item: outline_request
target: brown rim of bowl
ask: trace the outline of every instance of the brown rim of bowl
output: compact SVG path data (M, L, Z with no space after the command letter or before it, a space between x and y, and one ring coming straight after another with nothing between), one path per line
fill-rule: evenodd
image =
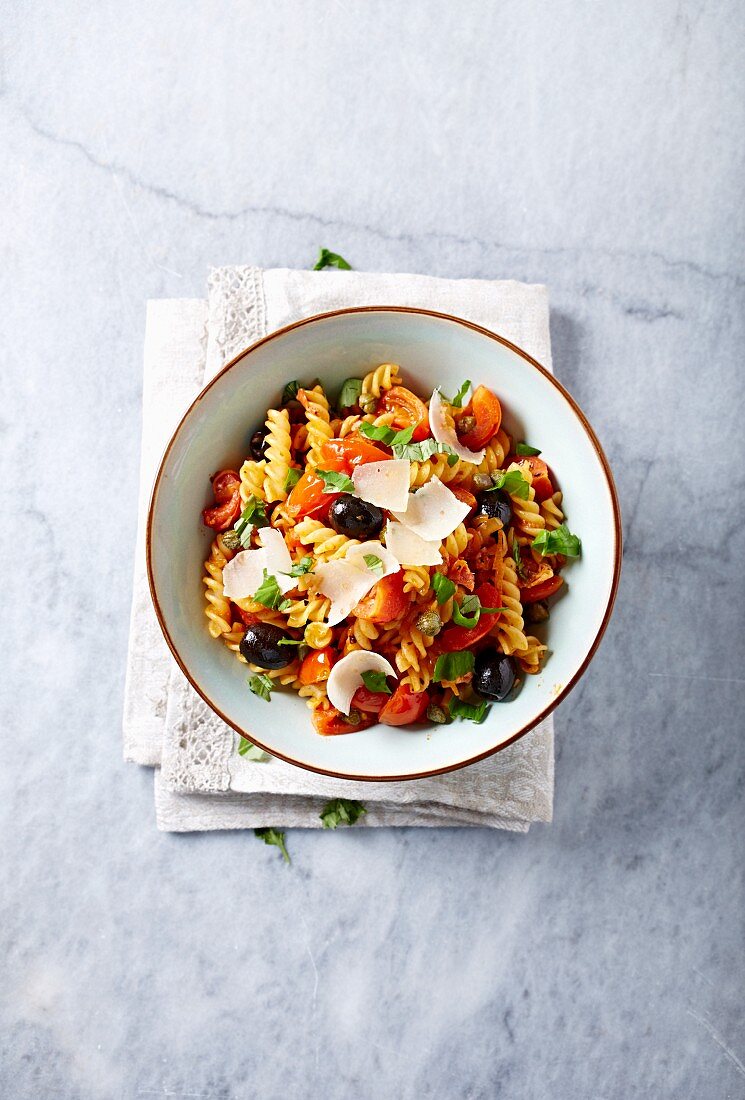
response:
M380 305L352 307L316 314L280 328L255 342L228 362L199 393L182 416L167 445L158 468L149 503L146 533L146 556L149 587L158 622L172 655L193 688L219 717L241 736L249 736L254 744L268 753L302 769L335 778L363 782L398 782L428 778L461 769L484 760L517 741L547 717L569 693L583 675L596 651L608 625L615 601L619 584L622 554L622 530L619 504L613 476L606 457L594 431L576 402L552 374L526 352L505 338L479 325L454 315L422 308ZM182 661L165 623L155 588L152 561L152 527L155 502L164 468L172 447L184 423L209 389L240 360L253 351L290 331L318 321L344 315L387 312L421 315L448 321L472 330L510 349L540 372L567 402L581 423L591 442L603 469L613 508L615 542L613 576L609 597L601 625L591 646L577 672L540 714L507 740L495 747L458 763L415 774L390 776L378 776L343 774L309 764L276 751L241 729L222 712L196 682Z

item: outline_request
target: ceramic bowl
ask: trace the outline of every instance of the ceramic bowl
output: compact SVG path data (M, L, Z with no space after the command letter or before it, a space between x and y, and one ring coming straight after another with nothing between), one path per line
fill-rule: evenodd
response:
M170 649L189 681L214 711L233 728L270 753L300 767L342 778L373 781L420 778L462 767L491 755L528 732L561 701L586 670L609 620L619 578L621 553L620 517L612 476L597 438L579 408L562 386L527 354L494 333L455 317L410 308L366 307L313 316L265 337L236 358L202 391L185 414L168 445L155 481L148 519L147 548L149 580L156 613ZM212 534L200 523L200 510L211 501L209 476L222 467L240 467L251 433L262 423L266 409L276 405L286 380L320 378L332 396L347 376L360 376L377 364L390 361L400 364L406 384L424 397L438 384L445 393L455 393L465 377L490 386L501 399L507 431L540 447L563 492L569 528L582 537L583 555L567 569L567 591L552 609L547 638L551 654L543 672L527 678L516 700L492 706L483 724L466 721L417 729L376 726L359 733L325 738L315 733L306 703L290 691L276 691L269 703L249 693L244 666L206 630L202 576Z

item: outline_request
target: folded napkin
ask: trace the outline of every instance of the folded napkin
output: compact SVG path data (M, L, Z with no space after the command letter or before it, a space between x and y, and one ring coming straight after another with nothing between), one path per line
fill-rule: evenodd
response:
M444 280L415 275L388 275L332 271L315 272L231 267L215 269L210 273L207 302L189 299L149 301L145 340L140 502L124 715L124 759L156 768L156 817L159 828L170 831L281 826L320 827L319 810L329 798L343 797L363 800L368 810L360 825L480 825L526 832L531 822L551 820L553 792L553 725L551 716L513 745L485 761L446 775L403 783L357 783L320 776L273 759L267 762L248 761L236 753L237 736L204 703L187 682L168 652L153 613L146 580L144 535L149 494L163 448L193 395L229 360L260 337L299 318L346 306L380 304L417 306L455 314L497 331L529 352L549 369L551 362L546 288L509 281Z

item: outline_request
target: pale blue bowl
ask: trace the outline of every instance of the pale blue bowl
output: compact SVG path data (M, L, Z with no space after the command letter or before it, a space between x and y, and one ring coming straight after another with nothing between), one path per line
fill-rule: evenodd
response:
M459 768L494 753L530 730L560 702L586 669L609 620L620 574L621 548L620 515L611 473L598 441L580 410L561 385L528 355L495 334L455 317L407 308L368 307L310 317L259 341L222 370L187 410L167 448L155 482L148 520L148 572L156 613L172 653L195 689L229 725L274 755L298 766L339 777L361 780L413 779ZM245 669L206 629L201 574L211 535L201 524L200 511L211 500L209 476L223 467L239 468L253 431L262 423L266 409L277 404L285 381L321 379L332 396L347 376L360 376L382 361L400 363L406 383L424 397L440 384L446 394L455 392L466 377L493 388L502 402L506 427L515 436L539 446L562 487L569 527L583 538L583 557L567 569L568 590L553 608L546 637L552 653L543 673L528 678L515 701L494 705L481 726L467 721L415 730L377 726L356 734L324 738L314 732L307 705L292 692L275 692L269 704L248 692Z

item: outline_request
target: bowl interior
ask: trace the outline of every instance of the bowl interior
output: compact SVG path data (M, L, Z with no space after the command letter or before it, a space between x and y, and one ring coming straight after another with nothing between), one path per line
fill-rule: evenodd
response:
M605 623L616 583L617 529L613 491L593 440L562 391L522 354L463 322L428 314L381 309L324 316L281 332L243 355L198 398L178 429L165 456L152 501L150 523L150 581L168 641L196 688L229 723L271 752L303 766L350 778L379 779L413 776L456 767L492 751L530 727L553 705L581 670ZM263 421L266 409L277 404L285 381L296 378L309 383L318 376L333 399L346 376L362 376L370 367L389 360L400 364L406 383L424 397L437 385L452 395L466 378L491 386L502 402L506 427L516 437L539 447L562 488L568 524L583 540L583 557L567 568L568 591L553 609L546 634L551 654L543 673L528 678L515 701L494 705L482 725L466 721L416 731L377 726L358 734L324 738L314 732L306 704L291 692L276 692L268 703L252 695L246 685L246 670L225 647L208 635L203 609L202 563L208 552L211 534L201 526L199 512L211 499L209 476L222 467L237 467L247 453L249 437Z

